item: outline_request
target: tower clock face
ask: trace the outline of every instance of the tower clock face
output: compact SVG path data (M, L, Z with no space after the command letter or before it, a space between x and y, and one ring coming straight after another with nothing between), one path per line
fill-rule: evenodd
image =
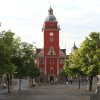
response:
M50 36L53 36L55 34L52 32L50 32Z

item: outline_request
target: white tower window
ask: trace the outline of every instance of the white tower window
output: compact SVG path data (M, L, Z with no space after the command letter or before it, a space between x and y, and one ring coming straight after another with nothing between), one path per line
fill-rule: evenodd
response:
M50 37L50 42L53 42L53 37Z

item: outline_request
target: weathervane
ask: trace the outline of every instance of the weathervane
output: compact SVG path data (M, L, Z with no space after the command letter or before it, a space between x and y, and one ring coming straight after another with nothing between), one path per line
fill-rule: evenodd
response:
M49 0L50 8L51 6L51 1Z

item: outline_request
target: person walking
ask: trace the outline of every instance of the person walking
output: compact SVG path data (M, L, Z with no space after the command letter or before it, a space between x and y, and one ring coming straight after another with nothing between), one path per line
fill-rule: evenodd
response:
M33 87L35 87L36 83L35 84L35 79L33 79Z
M55 85L57 83L58 79L56 77L55 81Z

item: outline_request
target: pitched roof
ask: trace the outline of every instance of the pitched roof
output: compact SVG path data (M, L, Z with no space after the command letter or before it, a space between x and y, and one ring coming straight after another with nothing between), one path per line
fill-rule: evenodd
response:
M39 57L43 57L44 55L44 49L39 48L36 50Z
M65 59L66 55L66 51L65 53L66 49L60 49L59 51L59 55L60 57L64 57Z

